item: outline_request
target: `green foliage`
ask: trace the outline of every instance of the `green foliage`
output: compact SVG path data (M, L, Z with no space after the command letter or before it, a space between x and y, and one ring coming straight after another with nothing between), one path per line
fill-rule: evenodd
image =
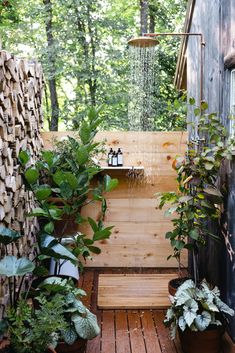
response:
M181 331L183 331L187 328L193 331L203 331L210 327L224 325L225 315L233 316L235 312L220 300L220 292L216 286L212 290L206 281L202 281L197 287L192 280L187 280L179 287L174 297L171 297L171 306L167 311L166 318L164 322L165 326L170 326L171 339L175 339L178 326Z
M102 121L98 115L101 109L96 109L92 106L87 112L87 116L81 124L79 129L78 134L75 138L69 137L65 140L56 143L56 147L54 151L42 151L41 155L34 166L28 166L29 156L27 157L25 150L20 152L19 157L23 170L26 184L33 192L38 204L36 208L29 213L29 216L39 217L43 220L42 224L42 228L38 237L38 242L41 254L58 259L66 259L76 263L76 258L80 256L84 258L90 256L90 253L100 253L100 249L94 245L95 242L108 238L111 234L112 227L104 227L102 222L107 208L104 194L113 190L118 184L118 179L113 179L107 175L98 175L101 170L97 158L102 157L103 144L93 140ZM52 235L56 235L55 226L56 222L62 220L64 229L66 229L65 225L70 222L73 217L78 225L89 221L81 216L81 208L92 202L96 202L100 203L100 217L97 222L89 223L94 233L91 239L88 239L86 234L78 233L74 238L72 251L60 244L61 240L55 239Z
M48 19L48 7L38 0L34 1L13 0L5 2L11 4L0 9L1 28L3 48L24 57L36 58L42 63L46 79L44 109L45 118L50 122L52 109L50 100L48 80L55 77L57 87L59 106L59 113L61 126L66 125L70 128L77 129L84 118L87 105L96 105L105 104L100 116L103 118L102 129L128 130L127 108L128 104L128 97L129 63L127 47L128 38L139 35L139 2L119 0L52 1L52 26L51 30L54 40L52 45L48 46L46 34L46 23ZM157 83L155 88L156 108L156 130L170 130L185 127L185 122L168 110L168 101L172 102L179 97L173 85L173 81L180 38L169 38L162 39L157 60L158 72ZM170 0L149 0L149 14L155 20L155 32L182 32L186 1Z
M80 289L75 287L72 281L55 277L50 278L46 279L39 285L39 290L44 292L47 297L47 300L50 301L54 296L56 294L60 296L60 301L63 312L64 317L67 323L67 328L60 331L61 338L68 344L73 344L79 337L85 339L91 339L95 337L100 333L100 329L98 325L96 316L89 311L84 305L81 300L81 297L85 295L85 292Z
M58 334L61 330L65 330L67 326L66 322L63 316L63 309L60 302L61 296L56 295L49 301L42 295L37 298L40 308L34 311L31 306L27 302L23 300L20 301L15 309L8 309L7 316L9 327L10 344L15 353L33 353L31 352L40 353L45 352L48 346L56 346L58 339Z
M3 226L0 226L0 243L7 245L11 243L16 242L18 239L22 237L22 235L20 233L10 229Z
M14 256L7 255L0 262L0 275L6 276L8 277L19 276L23 276L28 273L32 272L34 270L35 266L31 261L24 257L22 257L18 259Z
M209 114L205 113L200 116L198 126L198 133L201 138L199 141L189 141L185 158L179 157L174 160L173 165L177 172L178 192L172 192L162 193L158 195L160 201L159 206L160 210L166 204L172 205L165 214L170 215L176 213L177 217L173 218L172 222L174 227L172 231L167 233L166 237L170 242L173 249L173 256L180 262L180 256L183 249L185 249L197 251L198 247L205 245L208 237L218 240L219 239L216 234L210 232L207 224L208 220L219 222L221 211L221 207L224 198L223 194L224 190L219 190L216 183L221 164L225 158L231 159L235 141L226 138L226 131L216 114ZM207 104L203 102L199 112L208 108ZM192 97L189 102L194 105L195 101Z

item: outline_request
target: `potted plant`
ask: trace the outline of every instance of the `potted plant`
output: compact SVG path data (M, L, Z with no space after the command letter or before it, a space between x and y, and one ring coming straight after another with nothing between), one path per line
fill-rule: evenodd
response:
M185 157L179 157L174 160L173 165L177 172L177 176L178 188L177 192L170 192L158 194L160 200L159 207L161 210L165 204L170 204L171 206L166 212L167 215L177 214L172 220L173 226L173 230L166 233L166 237L170 242L173 249L173 254L171 255L177 259L179 266L179 274L181 274L181 255L183 250L192 251L193 263L193 270L191 274L196 284L199 280L198 267L198 253L200 248L206 244L208 237L220 241L218 235L208 227L208 220L217 223L218 228L221 212L221 206L224 198L223 191L219 190L217 183L217 178L222 161L226 158L231 160L234 147L234 140L227 139L226 131L216 114L207 114L205 113L200 116L197 128L199 137L196 141L192 140L189 142ZM177 279L170 282L169 286L172 296L175 292L177 287L172 288L172 285L182 283ZM194 110L196 116L207 109L207 104L203 102L201 107ZM189 104L194 105L195 101L191 99Z
M66 323L63 317L60 302L56 296L51 302L47 302L46 297L41 295L38 299L40 305L38 310L33 310L27 301L27 293L22 297L22 292L24 288L24 281L25 277L31 275L35 269L35 265L32 261L25 257L17 257L9 254L8 245L16 242L21 238L21 234L10 229L0 226L0 243L4 246L5 252L4 258L0 260L0 273L6 280L9 298L9 305L3 318L0 322L0 335L4 334L7 330L9 336L10 344L4 350L4 352L23 353L42 353L53 348L56 344L57 330L61 330L66 328Z
M166 318L164 322L167 327L170 327L171 338L174 339L178 330L182 348L185 353L221 353L221 339L224 332L224 327L228 316L234 316L234 311L220 299L220 292L217 287L211 288L207 282L203 281L197 285L190 279L184 282L178 289L174 297L171 297L171 306L167 311Z
M82 297L87 294L82 290L76 287L72 280L55 277L50 277L41 282L36 290L35 295L37 295L37 290L45 296L49 303L56 295L60 296L60 304L63 311L64 318L67 324L66 329L60 330L59 338L59 342L56 348L58 353L83 353L86 348L86 344L87 340L92 339L100 333L100 329L98 325L96 316L87 309L82 302Z
M26 151L21 151L19 155L19 159L23 169L23 174L26 185L34 194L37 206L29 215L30 217L35 216L40 219L40 231L37 237L40 250L45 255L48 245L56 242L55 237L58 238L57 242L61 244L68 236L73 238L72 245L70 249L74 256L86 258L92 253L100 254L100 249L93 243L108 238L111 234L112 227L104 227L103 222L105 212L107 207L104 193L111 191L118 183L117 179L113 179L107 175L94 178L99 175L101 169L98 164L94 161L94 157L101 154L102 144L94 141L94 137L101 121L98 117L98 112L92 107L88 112L87 118L81 123L77 139L69 137L64 142L58 142L55 151L42 151L41 155L34 165L30 165L30 154ZM96 221L89 217L85 219L81 214L81 208L92 202L97 202L101 204L101 209L99 217ZM89 237L85 234L78 231L78 227L86 221L92 229L93 235ZM55 275L63 264L60 263L61 258L56 257Z

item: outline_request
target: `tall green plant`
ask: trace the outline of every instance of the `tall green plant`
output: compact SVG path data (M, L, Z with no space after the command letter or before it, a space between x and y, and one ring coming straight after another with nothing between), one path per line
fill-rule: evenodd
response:
M159 208L162 209L165 204L171 204L171 206L166 212L167 215L177 214L177 217L173 218L172 222L174 227L172 231L166 233L166 237L170 242L173 249L173 255L178 261L180 266L181 253L185 249L193 251L193 262L194 278L197 283L198 277L198 271L197 256L199 247L204 246L209 237L219 241L217 234L209 230L208 221L215 221L218 225L221 214L221 208L224 198L224 191L219 189L217 185L217 178L222 162L226 158L231 160L235 143L234 139L228 139L226 130L222 124L218 115L213 113L211 114L204 113L208 107L203 101L201 108L195 108L194 113L198 118L197 131L200 138L196 141L189 141L187 150L185 156L176 158L173 165L177 172L178 192L173 192L161 193ZM190 99L190 103L193 107L195 103L194 99Z

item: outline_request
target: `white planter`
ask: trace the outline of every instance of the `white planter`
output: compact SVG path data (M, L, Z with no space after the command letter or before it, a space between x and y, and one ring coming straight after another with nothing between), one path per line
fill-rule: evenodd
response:
M64 259L59 260L59 264L57 261L57 270L55 274L55 270L56 262L52 257L50 267L50 274L53 275L58 275L71 277L77 280L79 279L79 271L78 266L73 264L68 260L62 260ZM68 245L70 245L74 243L74 237L65 237L61 239L61 244L65 246Z
M55 269L56 261L53 259L51 259L50 270L50 274L53 275L59 275L71 277L77 280L79 280L79 271L78 266L76 266L73 264L68 260L59 260L59 262L57 265L57 270L55 274Z

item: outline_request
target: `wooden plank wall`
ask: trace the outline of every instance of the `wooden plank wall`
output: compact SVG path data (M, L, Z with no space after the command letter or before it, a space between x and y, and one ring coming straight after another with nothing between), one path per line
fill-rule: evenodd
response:
M115 190L107 195L108 208L105 221L105 225L114 225L113 233L110 239L101 242L102 253L98 256L94 256L93 260L87 262L86 266L105 267L172 267L176 266L176 262L172 260L166 261L167 257L171 252L170 246L164 237L165 232L171 229L171 225L170 220L164 216L164 212L156 209L157 205L155 193L163 191L176 190L176 184L175 180L176 174L171 165L175 156L184 153L187 134L182 132L105 132L100 132L97 137L98 140L106 140L107 150L111 147L116 150L118 147L122 148L124 155L124 165L133 166L145 166L144 176L139 178L129 177L124 173L117 170L110 172L110 175L119 179L119 187ZM66 133L59 132L55 133L44 133L43 137L46 148L51 148L52 137L64 137ZM97 205L91 205L84 209L84 214L96 217L98 213Z

